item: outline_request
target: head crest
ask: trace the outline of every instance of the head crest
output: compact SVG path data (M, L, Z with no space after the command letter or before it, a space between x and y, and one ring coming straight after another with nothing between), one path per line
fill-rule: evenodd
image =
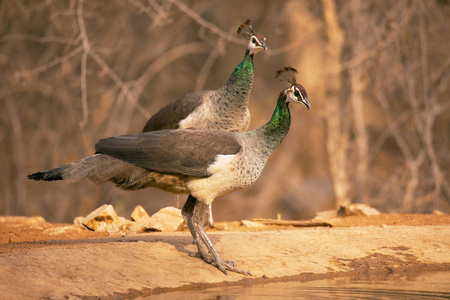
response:
M249 37L254 34L255 34L255 32L252 27L251 22L248 18L243 24L241 24L237 30L237 35L240 36L245 37Z
M294 68L287 66L288 67L284 67L276 72L275 78L281 77L280 78L281 81L285 80L291 84L294 85L296 84L296 74L298 74L298 71Z

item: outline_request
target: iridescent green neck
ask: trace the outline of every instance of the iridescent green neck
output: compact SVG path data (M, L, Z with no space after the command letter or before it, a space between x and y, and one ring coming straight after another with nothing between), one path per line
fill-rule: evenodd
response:
M238 65L230 76L228 80L227 85L231 87L237 87L241 89L243 87L249 87L251 90L252 81L253 83L254 70L253 55L246 54L242 62Z
M287 134L289 130L291 119L288 103L286 101L286 96L281 93L277 100L277 104L274 111L270 121L263 126L258 129L260 135L266 136L268 139L267 143L274 149L280 144Z
M288 103L286 103L286 96L282 92L279 97L274 111L270 121L261 127L255 130L240 133L250 146L250 151L258 153L259 157L262 159L267 159L275 149L279 146L286 136L289 130L291 119Z
M245 110L247 109L249 98L253 83L254 71L253 56L246 55L243 60L235 69L228 79L227 83L218 90L217 95L214 100L217 107L220 107L228 111Z

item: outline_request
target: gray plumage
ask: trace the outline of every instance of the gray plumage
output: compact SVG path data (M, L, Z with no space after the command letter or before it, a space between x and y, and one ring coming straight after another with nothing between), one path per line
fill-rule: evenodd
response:
M166 129L200 128L215 129L233 132L240 132L248 129L250 122L250 113L248 109L248 104L251 90L253 85L254 73L254 67L253 58L254 54L267 49L266 42L266 38L253 30L249 19L236 30L238 34L248 38L248 43L243 61L237 66L225 84L217 90L210 90L190 93L170 103L155 114L147 121L143 129L144 132ZM213 220L211 208L209 206L208 219L208 225L213 228Z
M247 130L250 122L250 114L248 110L248 102L253 83L254 73L254 69L253 56L260 51L267 49L265 40L267 39L260 34L253 31L249 22L242 24L252 29L244 35L249 39L244 59L235 69L225 84L217 90L210 90L190 93L172 102L153 115L146 123L143 129L144 132L166 129L191 128L201 128L216 129L235 132Z
M166 173L174 173L196 177L205 177L213 175L206 170L214 161L217 155L232 155L236 154L241 150L241 146L236 140L234 136L227 132L208 130L199 130L187 129L185 130L164 130L134 135L129 135L106 138L99 141L96 145L96 152L108 155L119 159L134 165L150 170Z
M207 262L212 262L225 273L229 270L248 275L249 273L235 267L233 263L221 259L215 250L203 229L206 213L210 204L217 198L227 193L249 186L259 177L270 154L274 151L287 135L290 124L290 114L288 106L290 102L302 103L309 109L310 107L306 92L301 85L294 84L281 92L271 119L268 123L256 130L238 133L206 129L191 129L163 130L132 135L112 137L100 140L96 145L96 155L50 170L29 175L30 180L61 180L73 182L86 178L96 183L110 181L123 189L138 189L148 187L154 187L174 193L188 193L189 197L183 209L183 216L196 243L201 257Z

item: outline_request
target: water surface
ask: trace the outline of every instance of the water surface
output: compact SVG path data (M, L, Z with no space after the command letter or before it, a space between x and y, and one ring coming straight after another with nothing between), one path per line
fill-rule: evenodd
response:
M386 278L374 280L357 280L345 278L339 278L319 280L307 282L296 282L294 281L263 284L257 284L249 286L236 285L230 286L223 286L210 288L175 291L151 296L150 299L197 299L201 300L212 299L230 300L241 299L340 299L427 299L450 299L450 272L431 272L433 273L410 274L402 276L396 275L387 276Z

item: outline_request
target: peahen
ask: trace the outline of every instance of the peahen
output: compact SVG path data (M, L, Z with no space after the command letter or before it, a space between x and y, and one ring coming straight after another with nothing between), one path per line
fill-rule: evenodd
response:
M242 61L235 69L225 84L217 90L209 90L190 93L170 103L155 114L148 120L143 129L143 132L165 129L192 128L203 128L216 129L235 132L246 131L250 122L250 114L247 108L254 77L254 65L253 60L254 54L267 49L266 42L266 38L253 30L249 19L238 28L238 34L248 38L248 42L245 55Z
M246 20L237 30L237 34L249 39L244 58L235 69L225 84L217 90L209 90L190 93L170 103L155 114L148 120L143 129L143 132L165 129L192 128L203 128L216 129L234 132L239 132L247 130L250 123L250 114L248 108L249 98L253 83L254 73L254 67L253 58L255 54L263 50L267 50L266 42L266 38L253 30L250 20ZM211 207L209 207L209 213L208 223L212 228L213 222Z
M95 146L96 154L92 156L49 170L32 174L27 178L35 180L76 182L86 178L98 184L110 181L121 189L134 190L149 187L155 187L173 193L190 194L182 210L183 216L197 246L200 257L206 262L214 265L227 275L227 270L247 275L252 274L236 267L234 262L222 259L218 254L204 231L205 218L208 207L215 199L227 193L241 189L250 185L259 177L270 155L284 139L288 132L291 120L289 106L291 102L304 104L309 110L310 106L305 88L293 80L291 85L280 93L271 120L259 129L239 133L208 129L186 129L162 130L129 135L111 137L100 140Z

